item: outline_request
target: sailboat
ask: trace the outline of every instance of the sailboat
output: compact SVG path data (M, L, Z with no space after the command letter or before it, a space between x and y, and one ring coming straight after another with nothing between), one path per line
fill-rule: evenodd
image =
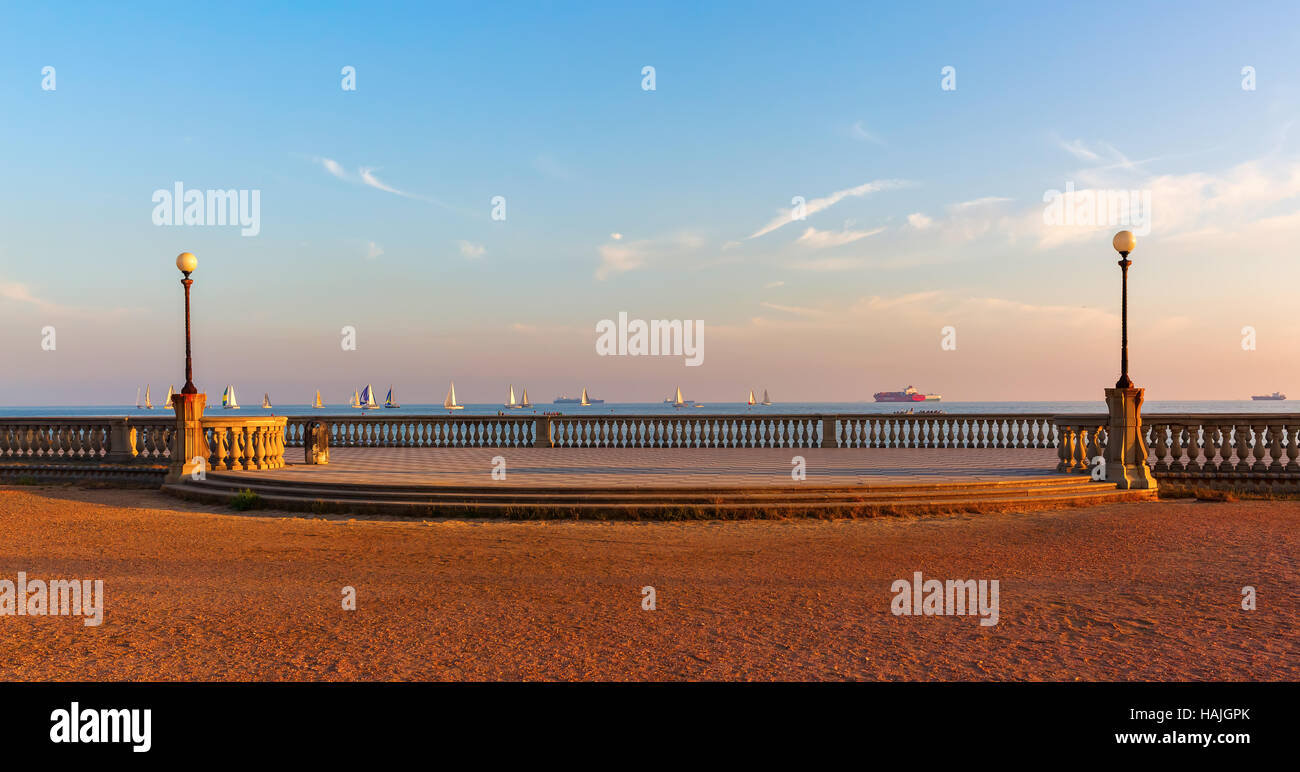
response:
M173 401L173 397L175 393L173 387L169 385L169 388L166 397L166 405L171 406Z
M747 405L752 406L756 404L755 396L753 390L749 390Z
M769 397L768 392L765 388L764 390L763 399L761 403L763 405L768 406L773 404Z
M680 387L677 387L676 392L675 398L672 404L674 407L679 408L687 406L687 403L683 399L682 393Z
M143 409L143 405L142 405L140 397L141 397L141 393L139 388L137 388L137 395L135 403L136 405L136 409Z
M147 384L145 388L144 399L144 403L143 408L152 410L154 407L150 400L150 388Z
M380 407L375 399L372 385L368 384L361 393L359 398L360 402L360 407L364 409L372 409Z
M318 389L315 394L315 400L311 407L319 409L324 407L322 400L321 394Z
M457 404L454 386L454 381L450 383L449 391L444 401L444 408L448 410L454 410L463 409L464 406Z
M508 408L521 408L524 406L518 402L512 385L510 385L509 392L508 401L504 406Z
M222 407L225 409L240 409L236 397L235 390L232 384L228 384L222 396Z
M584 387L582 391L580 406L589 406L592 404L589 400L587 389Z
M400 404L394 400L392 387L390 383L390 387L387 394L385 402L383 406L385 408L401 408Z
M272 405L269 399L269 393L264 393L264 398L262 404L262 409L271 409Z
M528 397L526 386L523 390L522 402L520 406L523 408L528 408L533 407Z
M363 407L363 406L360 400L360 396L358 391L354 389L354 395L349 406L355 408L359 408Z

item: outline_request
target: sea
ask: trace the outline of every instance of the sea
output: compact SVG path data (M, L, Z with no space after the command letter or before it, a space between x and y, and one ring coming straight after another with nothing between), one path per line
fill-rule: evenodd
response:
M556 414L568 416L637 415L686 416L690 415L835 414L894 414L911 409L916 413L936 411L951 415L985 413L1097 414L1106 412L1105 402L1097 401L879 403L871 402L782 402L767 406L751 406L744 403L706 403L698 407L677 408L665 403L605 403L584 407L574 404L538 404L522 409L508 409L498 404L466 404L463 410L448 411L440 404L405 404L400 407L362 410L342 405L329 405L317 410L306 404L281 404L267 410L256 404L240 407L239 414L294 416L367 416L378 417L408 415L513 416ZM1143 413L1201 414L1206 413L1289 413L1287 401L1224 400L1220 401L1166 401L1153 400L1143 404ZM157 415L172 412L162 405L152 410L139 409L132 405L100 405L96 406L0 406L0 417L87 417ZM207 406L208 414L226 412L218 405Z

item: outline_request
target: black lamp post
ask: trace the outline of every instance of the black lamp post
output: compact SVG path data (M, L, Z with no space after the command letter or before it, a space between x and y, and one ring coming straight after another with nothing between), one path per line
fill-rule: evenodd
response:
M185 300L185 370L186 380L181 394L197 394L198 391L192 380L191 335L190 310L190 288L194 281L189 276L197 268L197 259L192 253L182 252L176 259L176 265L185 277L181 281L184 288Z
M1128 258L1129 254L1136 248L1136 238L1133 233L1125 229L1117 233L1113 239L1113 247L1121 254L1121 259L1118 263L1122 270L1122 334L1121 357L1121 376L1116 384L1116 388L1128 389L1133 387L1133 383L1129 376L1128 359L1127 314L1127 274L1131 262Z

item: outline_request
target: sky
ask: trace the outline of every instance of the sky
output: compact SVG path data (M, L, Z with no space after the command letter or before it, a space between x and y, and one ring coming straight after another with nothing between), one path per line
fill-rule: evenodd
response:
M257 4L10 5L0 40L0 405L127 404L144 383L160 393L183 382L183 306L175 255L193 251L195 383L212 396L232 382L244 396L269 392L276 403L305 403L318 388L335 404L366 383L395 386L403 403L439 402L453 378L461 403L493 403L525 385L536 402L587 389L610 402L660 401L680 385L691 399L727 403L766 387L777 401L857 401L910 384L958 401L1097 400L1118 375L1120 275L1110 237L1125 226L1140 233L1130 272L1131 372L1150 400L1229 399L1300 387L1297 245L1300 241L1300 12L1293 3L1035 3L652 3L352 4L324 2L276 9ZM600 356L596 326L621 314L640 320L699 320L705 329L701 365L680 356ZM259 196L258 227L158 223L156 193L231 189ZM1150 216L1136 228L1103 209L1094 224L1047 222L1052 192L1074 190L1062 205L1083 212L1098 192L1133 191Z

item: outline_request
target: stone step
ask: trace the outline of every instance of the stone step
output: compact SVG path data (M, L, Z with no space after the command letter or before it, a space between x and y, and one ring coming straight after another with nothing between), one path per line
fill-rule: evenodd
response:
M246 488L256 491L266 507L296 511L446 517L464 516L471 517L688 518L790 516L820 516L844 517L889 514L996 511L1011 508L1049 508L1154 498L1154 491L1121 491L1108 484L1048 486L1001 486L997 491L978 491L962 484L911 492L895 491L866 496L863 491L842 491L842 495L813 499L784 497L769 490L753 496L752 491L716 490L706 499L669 490L627 492L625 496L586 497L552 489L529 497L495 491L492 496L470 494L465 491L441 491L450 495L436 498L407 491L397 495L368 495L356 490L340 496L339 487L283 491L281 486L260 486L241 479L238 486L189 482L164 486L165 491L187 499L226 504L235 490Z

